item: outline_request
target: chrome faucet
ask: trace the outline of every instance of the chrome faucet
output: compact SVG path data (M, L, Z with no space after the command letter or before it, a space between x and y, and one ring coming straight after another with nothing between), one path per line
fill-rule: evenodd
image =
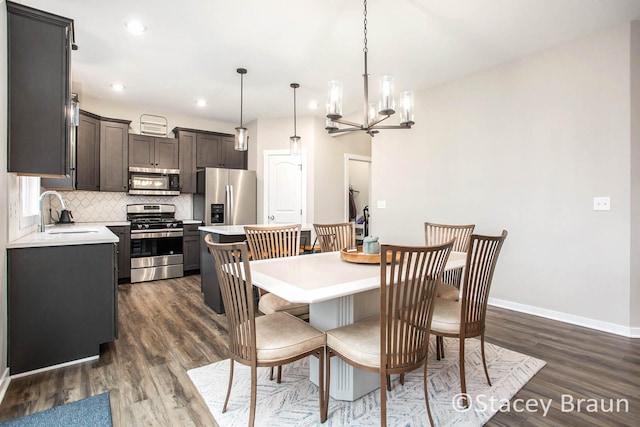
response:
M39 204L40 222L38 230L40 232L45 232L44 217L42 213L42 205L44 197L48 195L53 195L57 196L60 201L62 209L66 211L67 207L66 204L61 194L56 191L49 190L42 193L39 198Z

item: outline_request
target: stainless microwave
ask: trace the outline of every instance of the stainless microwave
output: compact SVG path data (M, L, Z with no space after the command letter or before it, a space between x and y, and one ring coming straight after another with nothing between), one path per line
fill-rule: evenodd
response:
M161 169L151 168L129 167L129 189L128 193L131 195L180 195L179 174L179 169Z

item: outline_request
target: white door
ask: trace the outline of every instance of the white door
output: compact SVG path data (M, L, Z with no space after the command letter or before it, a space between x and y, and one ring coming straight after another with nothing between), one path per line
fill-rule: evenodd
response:
M305 208L306 204L305 189L306 184L304 163L304 156L292 156L288 152L265 153L265 211L266 215L265 224L285 224L298 223L302 224L306 222L306 215Z

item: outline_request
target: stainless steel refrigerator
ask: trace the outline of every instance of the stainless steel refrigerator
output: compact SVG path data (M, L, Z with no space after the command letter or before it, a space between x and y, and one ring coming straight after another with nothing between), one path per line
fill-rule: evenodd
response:
M257 180L255 171L235 169L206 168L197 172L197 180L196 193L193 197L193 211L194 219L201 220L207 225L241 225L256 224L257 212Z

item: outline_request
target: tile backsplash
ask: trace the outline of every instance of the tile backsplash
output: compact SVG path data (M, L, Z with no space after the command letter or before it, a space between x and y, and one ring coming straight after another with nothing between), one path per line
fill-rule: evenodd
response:
M120 192L69 191L60 191L68 208L72 213L74 222L93 222L126 221L126 204L141 204L159 203L174 204L176 208L176 219L192 219L192 194L184 194L177 196L133 196ZM50 197L54 220L61 207L59 201L56 197Z

